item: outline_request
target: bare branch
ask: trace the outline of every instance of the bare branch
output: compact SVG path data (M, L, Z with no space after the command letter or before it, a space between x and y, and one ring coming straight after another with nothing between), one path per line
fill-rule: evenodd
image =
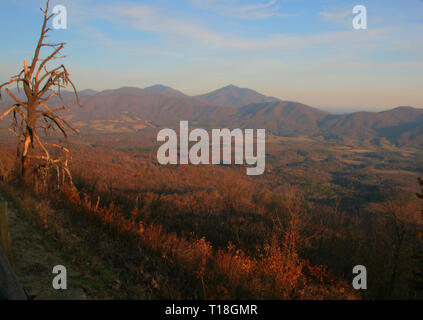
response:
M16 104L21 106L25 106L28 104L26 103L21 101L14 96L8 88L5 89L5 90L12 99L15 100Z
M0 116L0 120L1 120L12 112L16 109L16 105L14 105L6 111Z

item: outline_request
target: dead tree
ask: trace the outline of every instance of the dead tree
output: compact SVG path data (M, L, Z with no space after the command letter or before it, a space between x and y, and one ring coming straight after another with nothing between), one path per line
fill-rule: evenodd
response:
M66 43L57 43L47 42L48 33L52 30L46 26L55 14L49 14L49 0L48 0L44 10L40 9L43 14L43 22L40 36L30 65L24 59L24 69L18 74L0 86L0 98L3 86L12 100L12 105L0 116L0 120L11 114L13 118L9 130L18 138L17 149L17 156L20 174L26 182L30 172L30 165L34 164L34 169L44 168L45 172L54 169L58 179L65 183L66 176L72 184L71 176L68 166L70 155L70 147L68 139L68 132L72 131L79 134L78 130L72 127L59 113L63 110L67 110L71 105L64 105L61 93L61 89L71 86L78 105L79 105L79 97L75 86L69 77L69 73L63 64L51 68L46 65L53 61L66 57L60 54ZM21 101L18 95L13 94L7 87L16 84L18 94L22 89L26 97ZM58 96L62 102L60 107L49 107L48 103L53 96ZM64 142L52 143L45 138L53 134L59 138L64 138ZM51 49L50 55L44 58L40 58L40 53L43 48ZM39 136L40 131L44 133L43 137ZM51 155L59 152L59 156Z

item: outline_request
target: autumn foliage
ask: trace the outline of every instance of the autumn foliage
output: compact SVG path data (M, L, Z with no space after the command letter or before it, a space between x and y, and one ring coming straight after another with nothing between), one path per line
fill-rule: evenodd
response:
M347 212L337 205L316 204L309 200L299 188L286 184L275 185L266 179L256 179L245 176L243 168L211 166L160 166L147 153L123 152L108 149L79 147L75 150L71 170L76 188L65 188L61 194L35 188L35 194L56 209L52 211L39 210L39 223L45 228L63 228L55 211L60 211L87 247L98 248L97 253L104 262L122 270L122 288L137 284L148 287L149 298L198 299L342 299L394 297L415 297L409 284L415 266L410 257L421 248L416 238L421 222L419 214L420 206L418 202L401 196L387 195L388 201L370 204L360 212ZM352 265L365 264L373 275L370 289L363 295L351 289ZM3 152L2 159L6 173L11 155ZM13 184L13 175L4 174L4 178ZM103 246L104 239L109 239L110 245Z

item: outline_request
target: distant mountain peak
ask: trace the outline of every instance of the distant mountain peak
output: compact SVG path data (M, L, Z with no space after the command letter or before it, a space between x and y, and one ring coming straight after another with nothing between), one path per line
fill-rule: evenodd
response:
M409 106L400 106L393 108L393 109L381 111L384 112L401 111L410 111L419 110L419 109Z
M170 89L174 90L174 89L168 86L167 86L160 84L156 84L145 88L145 90L166 90Z
M233 84L228 84L230 85L227 85L221 88L214 90L216 91L211 91L213 92L227 90L240 90L238 91L250 90L255 92L254 90L250 89L237 86Z
M232 88L236 89L240 89L242 88L233 84L230 84L226 86L221 89Z
M246 88L241 88L232 84L226 86L206 94L200 95L196 97L210 103L217 105L229 107L239 107L250 104L257 103L264 103L271 102L280 101L279 99L271 97L266 96L253 90Z
M180 97L185 96L185 94L179 91L168 86L157 84L144 88L145 91L161 93L162 94L173 97Z

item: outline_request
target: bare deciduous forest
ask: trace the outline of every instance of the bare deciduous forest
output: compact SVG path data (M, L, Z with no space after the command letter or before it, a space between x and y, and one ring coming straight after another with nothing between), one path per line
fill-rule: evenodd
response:
M234 168L184 167L161 167L140 154L94 148L74 150L71 170L76 188L65 188L62 193L34 184L32 191L25 190L52 210L37 209L35 217L42 228L56 230L59 234L68 232L68 228L79 237L77 245L97 248L100 261L122 268L122 288L139 283L146 284L149 289L149 298L245 298L278 299L413 298L420 297L413 285L419 270L417 256L421 250L418 234L421 230L421 205L413 194L397 191L387 194L384 200L366 204L358 210L349 210L337 201L321 204L306 198L304 191L288 183L274 188L264 181L257 182L245 176L241 170ZM369 274L369 288L363 296L351 289L352 265L366 264ZM13 198L22 192L13 183L15 177L7 168L14 160L11 154L2 151L3 170L2 189ZM98 247L107 236L116 241L112 247ZM61 219L71 220L66 224L55 216L57 210L62 212ZM23 203L29 210L34 203Z

